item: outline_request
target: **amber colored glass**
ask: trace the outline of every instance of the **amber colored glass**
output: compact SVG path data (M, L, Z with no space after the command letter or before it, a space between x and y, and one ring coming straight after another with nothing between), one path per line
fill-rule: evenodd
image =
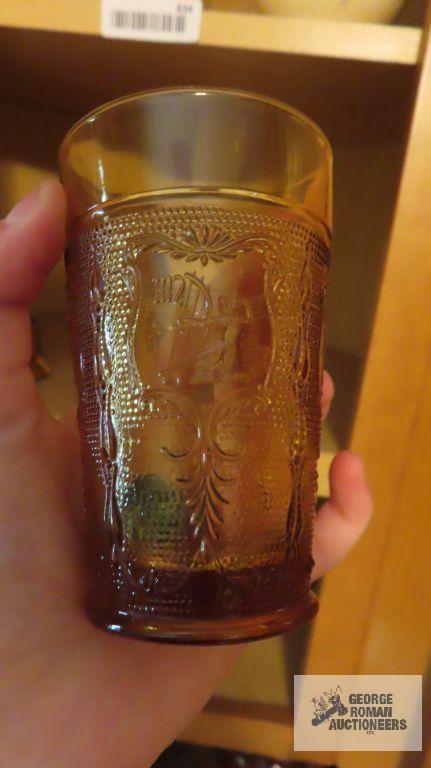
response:
M133 95L104 106L83 118L67 135L60 150L61 175L67 191L70 219L67 267L79 408L92 581L87 610L94 623L114 632L169 641L203 643L244 641L282 632L311 618L318 608L309 584L320 430L322 315L329 256L331 201L331 148L321 131L303 115L282 103L247 93L212 89L175 89Z

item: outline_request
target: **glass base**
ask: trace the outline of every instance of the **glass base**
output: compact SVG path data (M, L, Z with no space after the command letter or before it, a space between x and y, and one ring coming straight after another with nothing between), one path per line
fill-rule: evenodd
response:
M239 618L200 621L196 620L183 620L141 616L118 614L104 617L97 611L89 610L89 618L95 625L111 633L143 640L183 644L204 644L209 645L238 643L259 640L286 632L296 628L311 620L316 615L318 608L318 600L313 592L309 591L304 599L286 608L263 615Z

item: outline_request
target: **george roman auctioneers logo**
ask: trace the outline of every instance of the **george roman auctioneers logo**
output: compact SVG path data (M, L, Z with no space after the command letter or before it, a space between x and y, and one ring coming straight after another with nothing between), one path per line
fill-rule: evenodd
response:
M417 675L341 675L336 678L328 675L296 675L294 689L294 751L420 751L422 738L422 677Z
M312 725L316 726L320 725L326 721L330 720L337 714L340 716L347 714L348 710L342 702L341 697L342 692L341 688L338 684L335 690L324 691L323 695L317 698L313 696L312 701L314 708L314 715L311 721Z

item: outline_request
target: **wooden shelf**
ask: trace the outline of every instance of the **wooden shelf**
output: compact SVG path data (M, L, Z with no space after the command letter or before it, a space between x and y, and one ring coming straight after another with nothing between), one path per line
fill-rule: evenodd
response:
M76 403L76 397L68 336L67 319L65 313L37 313L37 324L41 345L41 353L51 369L51 373L49 377L39 382L39 389L42 397L47 407L57 418L68 412ZM335 437L329 426L325 424L323 429L322 440L322 449L318 467L319 475L319 496L324 498L329 496L329 486L328 475L329 467L337 450L337 445Z
M330 494L329 475L329 471L332 461L338 450L337 442L329 422L326 422L323 426L322 433L321 452L318 464L318 474L319 478L318 483L318 495L322 498L328 498Z
M47 127L46 108L50 110L57 125L59 116L69 125L84 113L105 102L128 93L151 88L185 85L228 87L250 90L281 99L303 111L318 123L332 141L353 142L390 140L404 138L408 122L422 35L421 27L366 24L282 18L256 14L204 11L200 44L180 45L138 42L103 38L99 31L99 0L77 0L72 4L54 0L42 0L36 5L30 0L17 3L6 2L0 6L0 102L24 105L41 109L41 119L28 115L26 124L34 126L33 149L37 143L38 126Z
M420 28L346 22L332 22L307 19L291 19L265 15L204 10L199 45L276 52L292 54L411 65L418 61L421 33ZM31 0L22 0L18 3L5 2L0 10L0 26L59 32L96 35L100 35L100 0L76 0L71 4L54 0L41 0L36 4Z
M58 419L76 406L76 395L73 372L68 331L67 318L64 313L47 314L36 316L36 322L42 356L51 370L50 375L45 379L39 381L38 385L41 396L47 408Z
M211 701L204 710L186 729L180 736L180 740L199 745L216 747L236 751L270 756L274 760L284 761L290 758L299 763L312 761L313 765L329 766L335 764L336 754L328 752L293 752L293 718L291 709L266 705L227 701L223 699L216 699Z
M293 707L293 674L300 674L303 670L313 624L308 624L296 631L248 644L227 676L218 687L215 696L234 703L248 705L257 704L288 709ZM318 593L320 584L313 587Z
M417 64L422 30L418 28L384 25L288 18L255 14L206 11L203 16L200 44L203 45L284 53L296 55L409 65Z
M286 641L294 635L285 635L271 638L248 644L231 671L222 683L218 687L216 695L231 701L254 703L258 702L270 706L290 707L293 703L291 692L293 668L288 659L285 650Z

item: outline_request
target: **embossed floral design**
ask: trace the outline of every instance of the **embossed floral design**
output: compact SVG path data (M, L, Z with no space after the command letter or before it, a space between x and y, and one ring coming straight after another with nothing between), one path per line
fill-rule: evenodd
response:
M268 246L267 238L254 236L235 239L228 233L214 226L202 225L196 229L188 231L184 237L184 241L189 250L185 260L189 262L198 261L204 266L211 260L215 262L221 262L225 259L233 259L242 254L252 251L263 252Z
M145 250L179 260L183 259L187 262L198 262L205 267L210 261L220 263L227 259L232 260L243 254L255 252L263 255L270 248L270 242L267 237L256 234L239 237L234 237L229 233L215 225L201 224L194 228L187 229L178 239L165 235L158 234L156 241L150 234L141 235L131 244L135 247L145 246Z
M179 408L178 413L189 425L190 434L195 434L195 439L182 454L174 453L167 445L162 448L164 454L178 463L177 482L184 495L184 504L189 513L188 519L196 549L193 564L211 561L221 568L218 546L224 522L224 512L230 502L229 488L240 476L245 463L251 460L252 445L250 441L250 432L257 419L271 403L268 395L245 388L229 395L226 399L215 405L198 410L191 407L186 401L181 408L181 398L175 397L175 407ZM163 400L172 406L174 402L170 393L161 393L156 396L160 404Z
M90 395L95 390L83 420L103 486L105 522L109 545L106 557L112 568L116 587L128 595L135 611L152 599L176 601L165 596L178 594L194 571L223 570L230 580L231 563L241 563L240 521L236 519L255 488L264 510L276 501L287 514L287 531L278 538L292 559L298 552L310 521L311 499L303 497L314 460L304 449L310 444L314 415L308 413L308 380L315 353L318 323L307 319L311 308L316 318L316 303L327 258L324 246L299 224L226 208L195 208L138 210L112 217L80 242L80 258L92 273L89 308L91 329L82 321L81 340ZM233 317L233 305L221 306L219 295L213 307L210 294L204 296L197 283L208 288L213 277L206 268L229 265L244 254L248 269L262 262L264 285L262 305L267 307L271 328L271 342L265 329L265 341L272 357L262 386L236 389L245 382L235 379L236 368L228 361L237 348L235 335L227 336L224 329L237 328L247 313ZM172 316L175 320L174 335L208 326L217 351L203 356L210 344L181 344L173 364L167 354L157 372L161 388L155 392L135 356L142 341L151 352ZM218 392L216 403L180 397L182 378L173 376L178 370L185 380L191 373L187 353L189 348L198 384L206 377ZM255 530L262 531L262 553L273 531L270 515L260 514ZM171 305L155 313L156 323L143 333L140 323L147 322L147 303L152 301ZM268 467L279 448L291 463L284 473L271 473ZM148 461L142 446L153 444L159 453L153 464ZM227 399L219 400L227 382L233 384ZM304 248L310 249L309 263L303 267ZM81 294L77 305L86 307L86 295ZM255 483L254 466L262 468ZM152 547L156 557L145 560ZM225 367L220 387L221 359ZM187 270L190 262L194 282Z

